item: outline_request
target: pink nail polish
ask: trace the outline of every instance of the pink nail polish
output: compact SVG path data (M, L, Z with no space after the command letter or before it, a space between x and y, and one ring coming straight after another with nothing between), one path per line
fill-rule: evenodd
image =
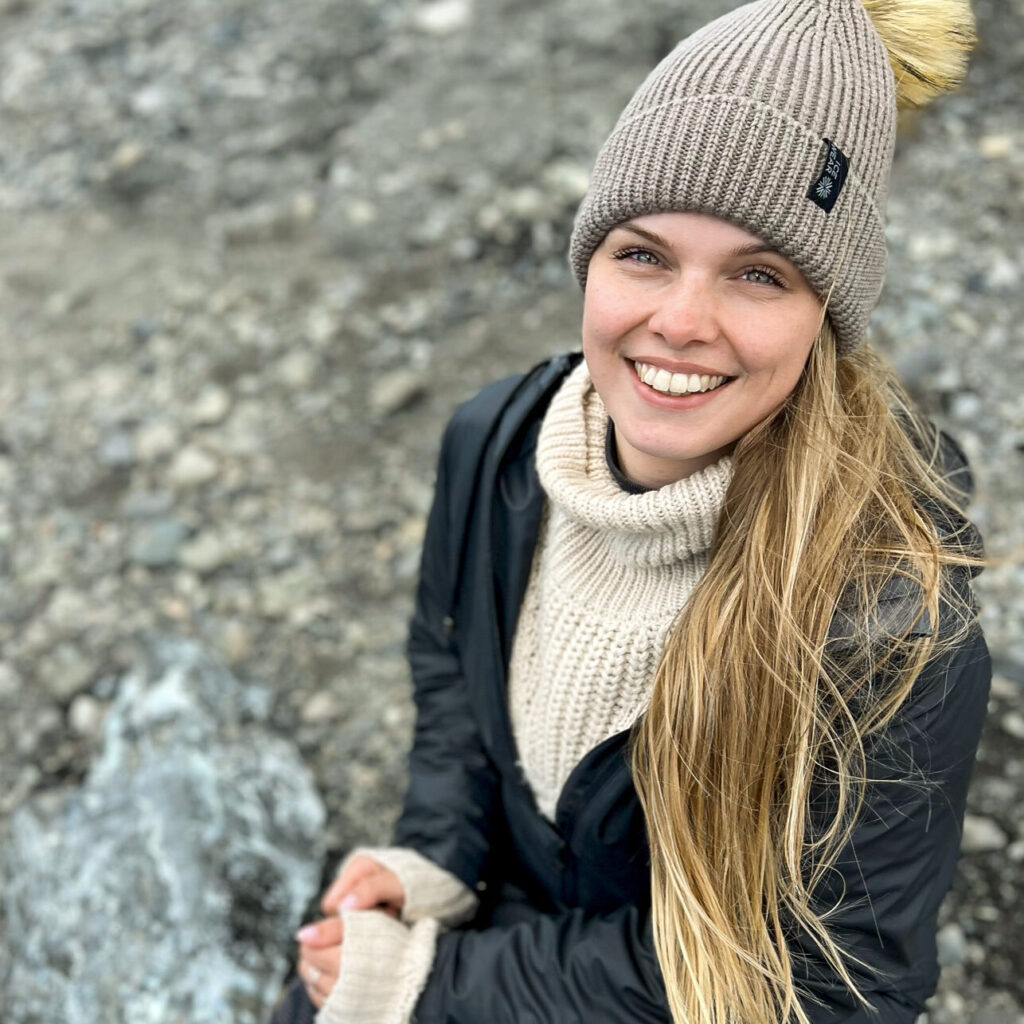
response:
M341 903L341 909L351 909L357 906L359 901L357 896L354 894L349 894Z
M299 929L296 933L295 937L298 942L308 942L314 940L317 936L317 928L313 925L308 925Z

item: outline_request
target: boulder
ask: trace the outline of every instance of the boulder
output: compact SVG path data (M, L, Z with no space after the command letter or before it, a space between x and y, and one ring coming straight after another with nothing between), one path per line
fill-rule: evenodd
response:
M261 698L190 642L163 639L152 642L138 667L124 677L104 723L102 750L81 787L45 792L18 808L0 859L0 949L0 982L7 1024L263 1024L278 993L293 931L320 881L324 807L294 747L270 735L259 722Z

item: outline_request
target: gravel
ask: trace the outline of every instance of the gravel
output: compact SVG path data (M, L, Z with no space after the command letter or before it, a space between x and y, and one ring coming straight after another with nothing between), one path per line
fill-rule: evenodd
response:
M327 806L325 873L352 844L385 841L397 811L412 720L403 639L440 432L454 405L488 381L578 344L580 300L564 259L570 225L596 151L633 88L673 41L731 5L728 1L555 0L536 6L492 0L380 0L154 4L152 0L0 0L0 567L0 844L17 807L60 784L81 782L96 756L101 721L145 635L187 636L267 696L266 728L298 744ZM971 797L960 875L942 913L944 972L929 1024L1020 1024L1024 1002L1024 839L1019 816L1024 797L1024 402L1024 289L1024 133L1019 100L1024 0L976 0L981 42L965 89L906 122L898 149L890 207L888 284L872 330L918 400L965 448L977 474L974 513L994 559L976 587L998 674Z

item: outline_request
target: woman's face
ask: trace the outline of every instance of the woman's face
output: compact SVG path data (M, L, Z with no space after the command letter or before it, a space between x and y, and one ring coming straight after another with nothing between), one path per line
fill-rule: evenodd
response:
M614 424L619 460L626 475L640 484L657 487L692 474L729 453L737 440L784 402L797 383L822 321L822 304L794 264L746 230L707 214L672 212L642 216L615 227L596 250L589 264L582 329L583 349L589 372Z

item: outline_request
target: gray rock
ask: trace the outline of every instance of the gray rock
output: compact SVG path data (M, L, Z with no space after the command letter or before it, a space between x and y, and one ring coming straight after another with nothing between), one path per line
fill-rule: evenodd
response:
M1004 731L1009 735L1019 740L1024 740L1024 715L1015 711L1009 712L1002 717L1001 724Z
M996 822L989 818L971 814L965 814L961 850L965 853L987 852L1004 849L1008 842L1006 835Z
M231 544L220 535L213 533L203 533L182 548L180 555L181 563L187 568L204 575L214 572L228 564L235 558L236 553Z
M12 701L19 695L22 685L21 677L12 666L4 662L0 662L0 702Z
M167 420L156 420L140 427L135 438L135 451L140 461L148 463L171 453L179 446L179 433L177 427L171 422Z
M381 415L389 415L408 407L422 395L426 387L426 380L423 374L415 370L399 369L386 374L375 381L370 391L369 402L373 411Z
M956 922L951 922L940 929L937 935L937 944L938 962L942 968L964 963L967 957L967 943L962 929Z
M39 673L48 692L57 700L62 702L69 701L88 686L94 675L96 667L90 658L75 644L65 643L59 645L40 662Z
M93 738L99 733L105 713L103 704L94 697L88 694L80 694L73 699L68 712L68 722L74 734L84 738Z
M277 365L276 372L279 380L288 388L292 390L300 390L309 386L315 379L318 369L318 360L312 354L299 350L283 357Z
M430 35L443 36L457 31L467 26L472 16L472 6L465 0L435 0L416 9L412 23L421 31Z
M218 465L214 457L202 449L194 446L187 446L178 452L170 467L168 474L170 482L177 487L184 488L198 487L213 480L218 475Z
M972 1014L969 1024L1024 1024L1024 1011L1008 993L999 993L990 998L986 1003Z
M102 442L98 450L97 457L101 465L114 469L120 469L129 468L136 463L136 454L133 440L130 435L122 431L117 431L108 435Z
M164 515L170 511L173 506L173 496L167 491L132 491L127 494L121 504L120 513L125 519L153 519Z
M132 544L130 556L134 562L152 568L162 568L176 563L183 544L190 533L187 525L176 519L168 518L147 525L138 531Z
M284 973L288 938L318 883L323 807L306 770L291 745L246 722L244 690L228 672L184 641L162 640L152 644L144 664L127 676L105 722L102 752L81 788L41 795L18 808L0 862L0 946L8 951L0 985L5 994L4 1018L13 1024L129 1024L264 1024Z
M201 393L189 409L189 417L192 423L202 426L207 426L219 423L227 416L231 407L231 397L225 389L217 386L210 386Z

